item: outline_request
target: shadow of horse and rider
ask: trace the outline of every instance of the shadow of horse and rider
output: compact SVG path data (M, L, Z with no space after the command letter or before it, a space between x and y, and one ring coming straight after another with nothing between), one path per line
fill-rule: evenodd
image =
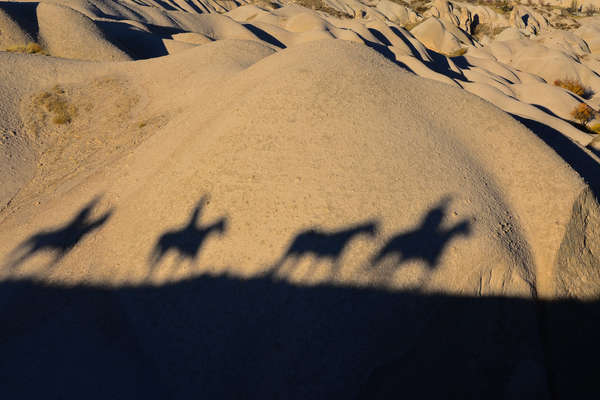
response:
M460 236L468 236L471 232L470 222L466 219L450 227L444 227L444 219L448 212L450 198L446 197L426 213L416 227L393 235L384 244L369 260L372 266L377 267L386 260L391 261L398 265L411 260L422 260L430 270L435 268L444 250L453 239ZM269 274L275 276L294 269L306 257L312 257L312 263L309 267L309 272L314 271L322 262L330 262L332 276L340 271L343 253L354 239L361 237L373 239L379 234L379 221L370 220L333 231L315 227L303 231L294 236L283 255L269 268ZM151 268L158 266L169 253L175 253L177 266L184 261L195 262L203 248L211 238L225 235L228 225L227 217L223 216L210 223L202 223L202 211L209 204L208 197L204 196L193 209L187 221L183 227L166 231L156 241L148 258ZM112 214L113 209L94 219L90 217L100 198L96 198L89 203L68 223L56 229L42 231L32 236L19 245L10 255L12 267L18 266L37 253L47 251L54 252L54 259L49 265L57 263L78 243L86 236L106 223Z
M213 223L203 226L200 221L202 210L208 203L208 197L204 196L195 207L192 212L186 225L182 229L168 231L161 235L157 241L149 258L149 261L152 267L156 266L166 254L173 251L177 253L178 258L177 265L186 259L193 261L197 258L203 245L211 235L217 235L221 236L225 234L227 227L227 219L223 216Z
M57 263L77 244L86 236L92 232L98 229L107 222L113 213L112 209L106 212L97 218L92 218L94 209L100 201L100 197L95 197L78 212L69 223L55 229L41 231L33 235L23 242L7 256L12 260L9 264L9 268L13 268L18 266L37 254L44 252L53 252L54 258L47 266L51 266Z
M454 237L461 236L468 236L471 232L470 222L466 219L449 228L442 226L450 202L450 198L444 198L422 218L421 222L413 229L401 232L388 239L385 243L369 260L372 266L377 267L385 260L390 260L398 265L411 260L422 260L430 270L435 268L445 248ZM314 228L309 229L296 235L281 258L272 266L271 274L277 274L284 270L288 271L296 267L303 257L310 256L314 259L313 263L309 268L309 272L314 271L321 262L326 261L331 262L331 275L334 276L339 272L342 254L353 239L362 236L373 238L377 237L379 222L372 220L339 230L330 231Z

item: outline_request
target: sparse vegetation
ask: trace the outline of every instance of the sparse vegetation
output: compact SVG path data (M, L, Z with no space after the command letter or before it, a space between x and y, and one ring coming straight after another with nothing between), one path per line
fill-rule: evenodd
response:
M576 29L580 27L580 24L578 23L574 20L572 20L570 24L565 23L562 21L555 21L551 22L551 26L555 28L556 29L565 30Z
M586 16L592 16L598 12L598 9L592 5L590 4L589 6L585 8L584 12Z
M417 21L413 22L408 22L401 27L405 29L408 31L412 30L415 27L421 24L424 21Z
M490 7L495 11L500 14L507 14L511 12L514 6L507 0L465 0L469 3Z
M297 0L296 3L304 7L318 11L321 11L338 18L353 18L353 16L345 12L343 12L325 5L321 0Z
M418 2L414 2L411 4L411 8L417 13L422 15L422 14L430 8L430 3L426 1L416 1Z
M587 128L587 124L594 119L596 113L590 106L585 103L581 103L571 112L571 116L577 121Z
M61 125L70 123L77 113L76 107L69 103L65 97L65 91L61 87L57 85L50 90L43 92L34 98L34 104L42 108L47 112L53 114L52 122Z
M32 42L30 42L25 45L12 46L6 49L6 51L10 52L14 52L30 54L35 54L48 55L38 43Z
M280 8L281 6L278 4L269 0L253 0L253 3L260 7L272 10Z
M472 34L476 39L481 40L484 36L488 36L493 38L507 28L506 26L496 26L489 24L485 24L479 23L472 28Z
M600 134L600 123L596 123L596 124L589 126L588 125L588 130L596 134Z
M575 94L584 98L589 98L593 94L591 89L584 86L580 81L573 79L558 79L554 81L554 85L561 87Z
M464 55L467 51L468 49L464 47L447 54L446 55L451 58L454 57L458 57Z
M403 6L406 7L410 8L410 4L406 1L402 0L389 0L391 1L398 4Z
M493 3L490 7L497 11L501 14L507 14L513 11L514 6L508 1L504 0L505 1L500 0L502 1L495 1L491 3Z
M577 14L579 10L579 7L577 3L577 0L571 0L571 2L570 4L565 10L569 13L573 15Z

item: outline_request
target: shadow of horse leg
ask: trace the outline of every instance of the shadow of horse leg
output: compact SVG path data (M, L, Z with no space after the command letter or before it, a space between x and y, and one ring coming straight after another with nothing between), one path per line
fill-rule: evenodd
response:
M341 258L337 258L332 261L332 262L329 274L329 279L333 281L339 279L341 275L341 269L343 268L343 264L340 259Z
M423 292L424 291L431 280L431 277L433 273L432 271L426 268L425 269L419 282L418 286L416 287L417 291Z
M301 257L294 256L290 257L285 257L277 264L275 266L271 275L279 279L283 279L288 277L294 273L294 271L297 267L301 260Z

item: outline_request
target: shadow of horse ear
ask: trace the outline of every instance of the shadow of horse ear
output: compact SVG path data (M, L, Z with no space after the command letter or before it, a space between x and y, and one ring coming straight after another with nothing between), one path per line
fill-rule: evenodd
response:
M226 217L224 217L220 219L217 224L217 229L218 229L220 234L223 234L229 229L229 225Z
M372 228L371 235L372 237L376 237L379 234L380 230L380 225L379 221L373 221L372 224Z
M456 232L460 233L464 235L468 235L472 234L473 230L469 221L465 220L456 227Z
M443 211L446 211L452 200L452 196L447 194L448 195L444 195L438 202L435 208L439 209Z
M198 207L203 207L209 203L210 198L209 194L204 194L200 199L198 202Z

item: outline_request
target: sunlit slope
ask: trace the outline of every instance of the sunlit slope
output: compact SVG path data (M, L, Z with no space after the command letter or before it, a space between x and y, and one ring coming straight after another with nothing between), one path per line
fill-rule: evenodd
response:
M321 281L475 294L554 295L557 278L556 260L575 202L586 187L579 177L546 145L502 111L466 92L411 75L365 46L327 39L276 52L252 42L222 41L158 60L113 65L100 72L104 80L120 79L113 90L101 96L86 82L80 82L82 92L97 93L91 108L110 103L120 96L138 96L145 101L143 111L121 114L92 155L97 162L85 171L74 167L58 181L37 176L45 186L36 203L34 186L5 212L0 241L8 275L50 276L59 280L116 284L130 282L175 280L201 273L224 273L246 276L269 273L307 286ZM61 134L82 137L99 133L93 124L75 131L68 128ZM86 118L85 107L72 119ZM70 238L67 244L61 239L66 231ZM585 204L595 210L595 200Z

